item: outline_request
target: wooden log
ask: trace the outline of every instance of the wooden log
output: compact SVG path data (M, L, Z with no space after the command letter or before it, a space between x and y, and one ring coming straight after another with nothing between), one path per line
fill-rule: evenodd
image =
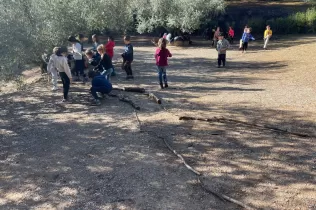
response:
M136 87L124 87L123 90L127 92L134 92L141 93L145 93L145 89L144 88Z
M162 103L161 99L154 94L152 93L145 93L145 95L147 95L149 99L153 100L154 101L158 104L161 104Z
M137 105L131 100L125 96L124 95L120 95L119 98L120 101L125 102L131 105L134 109L139 110L140 110L140 107Z

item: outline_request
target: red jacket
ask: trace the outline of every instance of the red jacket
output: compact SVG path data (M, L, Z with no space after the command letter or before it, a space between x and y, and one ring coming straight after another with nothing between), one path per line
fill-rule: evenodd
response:
M168 66L168 57L172 57L172 55L169 51L168 49L163 49L157 48L156 51L155 55L156 63L157 66Z
M230 29L228 34L229 34L230 37L234 37L234 30L232 29Z
M108 41L108 43L104 46L106 50L106 54L109 55L110 58L112 59L114 55L114 51L115 43L114 41Z

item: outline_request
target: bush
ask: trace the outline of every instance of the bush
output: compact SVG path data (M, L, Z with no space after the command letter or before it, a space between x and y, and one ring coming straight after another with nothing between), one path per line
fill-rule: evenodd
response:
M274 34L288 34L309 33L314 33L316 30L316 8L310 8L303 12L298 12L294 14L287 17L283 17L267 20L264 24L261 18L253 19L249 20L248 22L251 27L253 27L254 31L256 32L258 27L265 24L270 25L272 29ZM259 30L262 31L262 29Z

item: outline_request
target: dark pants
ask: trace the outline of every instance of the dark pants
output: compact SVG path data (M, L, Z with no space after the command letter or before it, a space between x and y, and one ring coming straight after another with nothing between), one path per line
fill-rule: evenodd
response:
M248 42L243 42L242 46L242 50L245 51L247 50L248 46Z
M133 75L132 71L132 67L131 66L132 62L130 61L123 61L123 65L122 66L125 71L127 75L128 76L132 76Z
M97 94L97 92L104 94L106 94L110 93L112 89L111 88L107 88L107 87L102 86L100 87L91 87L90 90L92 95L95 99L99 99L99 98Z
M70 86L70 80L66 73L64 72L59 72L59 74L61 78L63 85L63 95L64 99L68 99L68 94Z
M218 66L222 66L221 65L222 62L224 67L225 66L226 60L226 54L219 54L218 57Z
M233 45L234 39L233 37L229 37L229 41L231 45L232 43Z
M80 76L78 75L85 77L84 70L84 61L83 59L81 60L75 60L75 72L76 76Z

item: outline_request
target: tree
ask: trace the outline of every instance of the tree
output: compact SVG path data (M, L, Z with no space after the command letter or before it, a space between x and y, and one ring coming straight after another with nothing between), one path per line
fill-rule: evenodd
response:
M221 12L224 10L224 1L220 0L194 0L196 1L188 0L135 0L132 5L136 14L138 23L137 27L137 31L140 33L153 31L156 27L164 27L168 28L179 29L184 32L191 32L199 28L204 18L208 16L213 13L213 14ZM140 8L139 5L143 5Z
M86 32L98 29L108 29L121 32L134 27L140 33L153 31L157 27L165 27L179 29L183 31L192 31L199 28L202 20L211 13L222 11L224 7L223 0L114 0L91 0L87 1L77 0L1 0L0 3L0 72L11 72L20 65L38 60L44 51L51 51L54 46L60 46L67 43L67 37L82 32Z

